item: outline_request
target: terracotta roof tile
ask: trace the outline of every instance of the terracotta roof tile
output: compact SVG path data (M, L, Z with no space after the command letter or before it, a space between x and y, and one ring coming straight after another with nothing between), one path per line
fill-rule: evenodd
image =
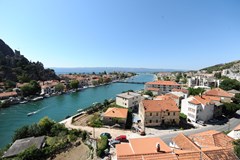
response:
M205 92L204 94L207 95L212 96L223 97L227 97L231 98L234 96L232 94L228 93L228 92L223 90L219 88L216 88Z
M214 103L214 101L220 101L220 98L218 97L208 96L202 95L204 96L194 96L192 100L190 101L189 102L196 105L202 104L205 105L209 103Z
M213 130L209 130L209 131L202 132L197 134L190 135L189 137L190 139L194 139L194 143L195 142L200 145L207 147L215 146L218 147L233 148L232 142L235 140L224 134L224 133Z
M166 85L175 86L179 86L181 85L173 81L162 81L158 80L160 81L148 82L145 84L158 85Z
M168 111L166 110L171 111L176 111L174 112L180 111L175 102L173 99L168 99L164 100L143 100L142 103L145 109L145 112L155 112Z
M113 107L115 108L108 108L106 112L105 112L103 116L106 117L121 118L125 118L123 119L127 118L128 110L127 108L117 108Z
M11 97L12 96L16 96L17 94L17 92L15 91L11 92L6 92L0 93L0 98Z
M131 156L136 155L134 156L143 155L159 153L160 154L171 153L171 148L166 145L160 138L135 138L133 139L129 139L129 143L124 144L120 144L116 145L116 149L117 157L122 157ZM160 144L160 152L157 152L156 148L156 144Z

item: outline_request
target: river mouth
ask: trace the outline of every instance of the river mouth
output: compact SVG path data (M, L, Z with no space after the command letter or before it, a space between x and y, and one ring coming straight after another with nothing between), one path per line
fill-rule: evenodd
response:
M36 123L42 118L46 116L58 122L62 120L67 116L76 114L78 110L86 108L90 106L95 102L102 102L106 99L114 99L116 95L124 91L131 90L140 90L144 88L144 84L137 84L115 83L111 83L113 84L90 88L86 89L79 92L51 97L40 101L23 104L14 105L8 108L0 109L0 148L11 142L14 131L22 126L31 124ZM144 82L153 81L155 77L153 74L141 74L129 79L132 81L140 82ZM35 113L29 116L28 117L28 113L32 113L33 112Z

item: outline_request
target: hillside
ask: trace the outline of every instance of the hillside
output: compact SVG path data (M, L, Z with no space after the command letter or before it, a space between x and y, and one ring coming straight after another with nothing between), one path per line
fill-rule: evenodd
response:
M225 69L230 69L236 72L239 72L240 70L240 60L236 60L238 61L228 62L230 63L219 64L212 66L201 69L202 70L207 70L208 73L212 73L214 71L221 71Z
M44 80L59 79L59 78L52 69L44 69L43 63L39 62L31 62L26 58L22 55L21 56L20 51L15 50L14 52L4 41L0 39L0 82L4 81L9 80L16 82L28 82L31 80Z

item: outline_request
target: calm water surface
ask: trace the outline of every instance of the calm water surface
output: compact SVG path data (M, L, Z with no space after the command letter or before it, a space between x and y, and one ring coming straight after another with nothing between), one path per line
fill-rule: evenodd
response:
M15 130L21 126L38 122L40 119L46 116L56 121L61 121L67 116L76 114L77 110L81 108L83 109L91 105L95 102L102 102L106 99L115 98L116 94L118 94L122 92L130 89L135 90L140 90L144 88L144 84L132 84L118 83L114 83L109 85L93 88L89 88L79 92L57 96L48 98L41 101L24 104L15 105L5 109L0 109L0 147L4 147L7 143L11 142L12 136ZM155 77L153 74L141 74L132 78L128 79L128 81L143 82L153 81ZM37 111L37 113L29 117L26 115L30 112L35 112L33 111Z

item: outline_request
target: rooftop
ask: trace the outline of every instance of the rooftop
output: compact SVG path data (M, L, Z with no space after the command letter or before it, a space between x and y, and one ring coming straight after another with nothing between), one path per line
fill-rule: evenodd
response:
M138 96L142 96L140 94L133 92L127 92L119 94L118 93L117 97L126 98L127 99L132 98Z
M6 92L0 93L0 98L9 97L18 95L17 94L17 92L15 91L11 92Z
M129 139L129 143L119 144L116 145L116 152L118 157L134 156L150 154L159 153L171 153L171 148L166 145L160 138L137 138L133 139ZM160 144L160 152L157 151L156 146L158 144Z
M40 149L44 143L45 141L45 136L40 136L42 137L33 137L21 139L15 141L12 145L7 151L4 155L3 158L11 157L16 156L16 155L30 147L35 145L36 147L36 148Z
M214 103L214 101L220 102L220 98L219 97L209 96L204 95L202 96L196 96L192 97L192 98L189 102L193 104L197 105L201 104L206 105L210 103Z
M180 111L178 107L177 106L177 105L174 100L170 98L171 99L161 100L143 100L142 102L145 109L145 112L153 112L170 111Z
M232 98L233 96L233 94L229 93L226 91L219 88L214 88L214 89L207 91L204 93L205 95L214 96L221 97L225 97Z
M105 112L103 116L105 117L120 118L127 118L128 110L127 108L117 108L113 107L115 108L108 108L106 112Z
M179 86L181 85L173 81L162 81L158 80L160 81L148 82L145 84L158 85L168 85Z

